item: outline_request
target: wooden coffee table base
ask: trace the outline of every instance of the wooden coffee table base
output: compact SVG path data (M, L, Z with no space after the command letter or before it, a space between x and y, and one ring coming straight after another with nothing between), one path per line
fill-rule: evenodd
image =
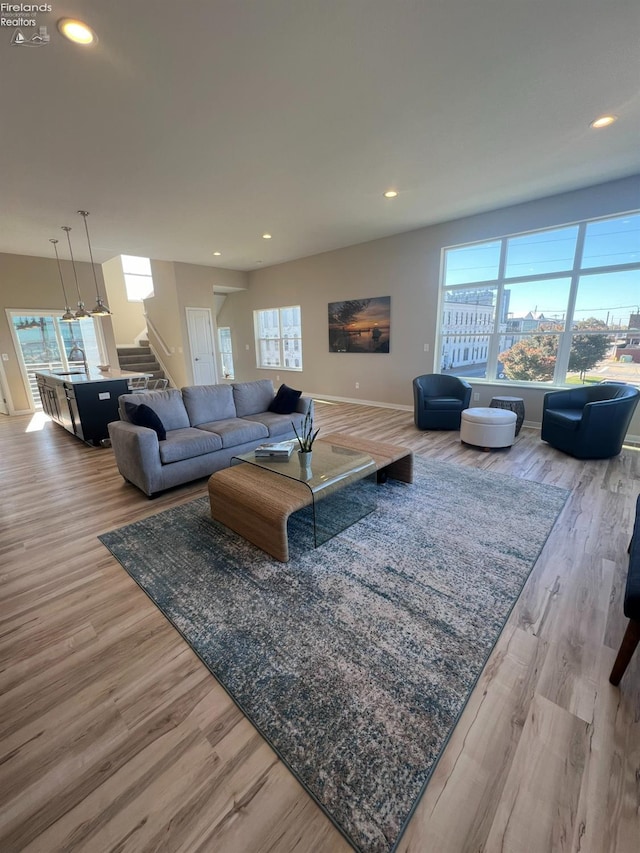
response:
M212 517L282 562L287 562L289 558L287 523L290 515L312 503L312 495L309 489L302 483L249 464L240 464L214 473L209 479L208 488ZM413 453L408 448L354 437L343 433L333 433L322 437L322 441L369 454L374 459L377 471L383 471L387 477L409 483L413 482Z

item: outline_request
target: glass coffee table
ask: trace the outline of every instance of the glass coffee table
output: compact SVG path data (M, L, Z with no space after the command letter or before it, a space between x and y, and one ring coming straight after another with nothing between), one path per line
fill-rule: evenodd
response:
M275 460L268 458L256 458L253 451L233 457L229 468L214 473L209 480L208 487L212 517L284 563L289 559L288 523L291 516L298 532L315 548L375 509L376 472L379 467L372 455L360 449L349 447L343 443L317 440L313 447L313 458L310 468L300 467L296 449L288 460Z
M307 513L314 548L322 544L375 509L376 462L369 454L322 440L315 440L310 467L303 467L300 463L297 451L298 444L296 439L282 443L291 445L293 451L289 459L276 459L268 457L256 457L253 451L233 457L230 462L231 466L248 465L263 472L269 472L266 480L263 475L256 482L260 487L262 501L269 501L275 491L290 495L292 507L300 502L301 486L305 491L306 503L300 510Z

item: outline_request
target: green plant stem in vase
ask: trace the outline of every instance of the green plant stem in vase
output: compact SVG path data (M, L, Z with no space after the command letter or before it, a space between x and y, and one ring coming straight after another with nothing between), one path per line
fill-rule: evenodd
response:
M305 467L309 467L311 460L312 447L319 431L319 428L314 431L313 419L310 411L308 411L305 416L300 432L299 433L294 422L292 421L293 429L300 446L299 457L300 463Z

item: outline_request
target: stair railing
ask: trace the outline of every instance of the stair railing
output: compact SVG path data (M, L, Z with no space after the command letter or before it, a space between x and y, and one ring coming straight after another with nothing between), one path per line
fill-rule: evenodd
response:
M154 336L157 340L165 356L171 356L172 354L171 350L166 344L162 337L159 333L157 329L147 315L145 314L146 321L148 330L153 331Z

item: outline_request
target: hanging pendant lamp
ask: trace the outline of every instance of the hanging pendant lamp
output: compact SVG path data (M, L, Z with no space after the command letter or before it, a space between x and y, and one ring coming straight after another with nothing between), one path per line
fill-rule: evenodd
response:
M73 252L72 251L69 233L72 229L68 226L61 226L62 230L66 232L74 276L75 281L78 294L78 309L75 313L75 319L82 319L89 318L91 315L86 311L84 303L81 296Z
M106 316L111 315L111 312L106 304L102 299L99 293L97 277L95 269L87 222L89 211L82 210L78 210L78 213L83 216L92 269L96 290L96 305L91 312L91 316Z
M52 238L48 241L53 244L61 283L65 302L65 312L60 319L65 322L72 322L75 318L69 306L69 302L67 296L57 247L58 239Z

